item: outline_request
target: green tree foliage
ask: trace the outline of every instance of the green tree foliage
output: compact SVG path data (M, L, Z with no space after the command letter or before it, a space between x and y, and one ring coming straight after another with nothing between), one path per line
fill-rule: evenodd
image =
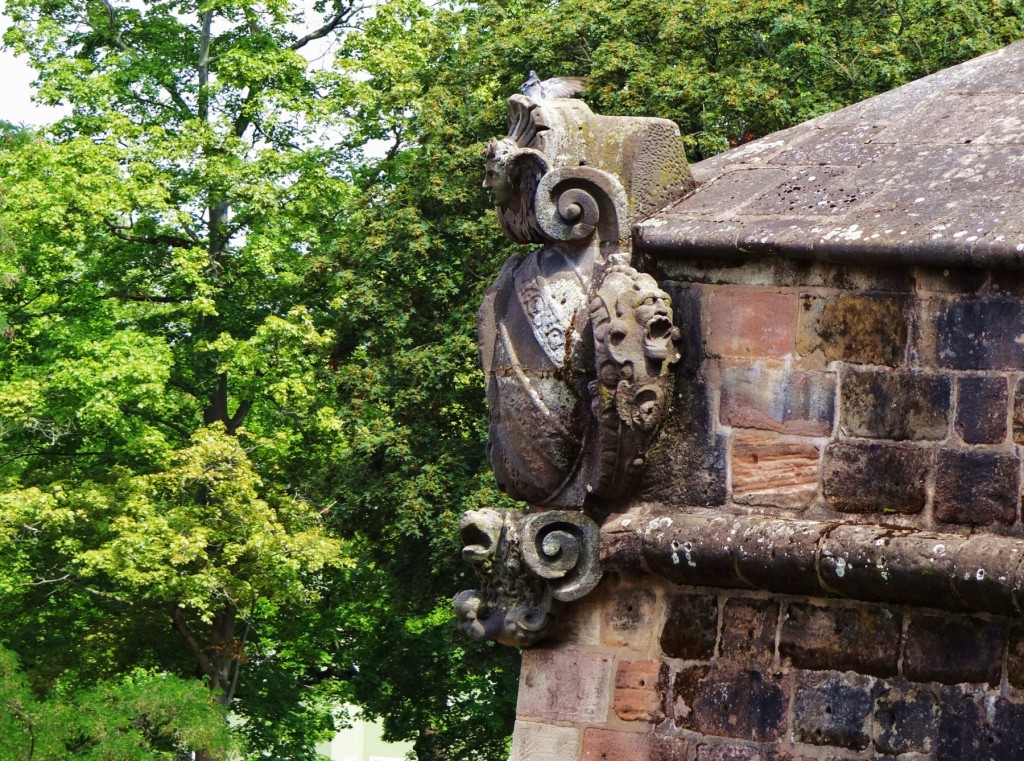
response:
M0 124L0 608L6 644L23 666L4 661L0 742L25 742L27 726L42 726L66 706L108 705L109 722L81 734L84 748L142 734L140 759L190 746L203 758L220 758L225 744L173 701L196 678L239 719L231 729L244 755L311 759L313 741L331 733L340 701L351 700L384 719L389 736L415 739L418 758L498 761L505 757L517 671L514 651L464 642L453 633L448 597L473 583L459 561L458 517L464 509L506 504L494 490L485 459L486 423L473 329L476 306L510 248L498 232L480 186L482 145L504 129L504 101L529 71L589 76L586 100L599 112L665 116L679 122L692 160L866 97L1022 37L1022 5L1014 0L783 1L661 0L487 0L472 4L397 0L372 7L322 0L304 9L283 0L119 3L110 0L10 0L7 42L37 66L42 100L71 106L71 114L38 136ZM165 696L165 713L140 705L148 689ZM329 52L302 57L329 40Z

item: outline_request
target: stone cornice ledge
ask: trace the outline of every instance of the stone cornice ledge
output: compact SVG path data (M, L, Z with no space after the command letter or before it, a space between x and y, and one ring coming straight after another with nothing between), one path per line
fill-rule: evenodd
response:
M752 515L731 515L708 509L645 511L611 516L602 526L599 548L603 569L652 573L682 585L751 589L797 595L842 597L856 600L1018 616L1024 613L1024 539L989 535L966 536L879 525L853 524L847 521L819 522Z

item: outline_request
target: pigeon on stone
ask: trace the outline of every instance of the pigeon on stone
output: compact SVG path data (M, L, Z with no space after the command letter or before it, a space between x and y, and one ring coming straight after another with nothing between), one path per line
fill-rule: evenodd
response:
M585 90L586 79L582 77L556 77L541 81L535 71L531 70L527 81L522 84L521 92L528 97L537 101L554 98L563 98L572 97L575 93Z

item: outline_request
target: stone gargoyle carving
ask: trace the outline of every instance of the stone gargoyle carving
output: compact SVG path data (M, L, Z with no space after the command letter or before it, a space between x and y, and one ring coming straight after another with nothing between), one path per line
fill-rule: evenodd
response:
M649 276L631 267L630 229L635 221L680 197L693 187L675 124L663 119L595 116L581 101L559 99L536 102L520 94L509 99L509 135L488 145L484 186L492 190L503 231L516 242L544 244L536 252L510 258L487 294L479 315L478 333L491 417L489 455L498 483L508 494L537 506L584 509L598 515L633 482L643 464L644 453L659 425L671 384L670 365L680 357L669 295Z
M460 528L464 543L463 557L474 569L481 584L479 589L461 591L454 599L459 629L475 641L493 640L513 646L527 646L546 636L558 603L582 598L597 585L602 575L597 558L598 526L580 512L553 510L531 514L515 511L485 509L465 513Z

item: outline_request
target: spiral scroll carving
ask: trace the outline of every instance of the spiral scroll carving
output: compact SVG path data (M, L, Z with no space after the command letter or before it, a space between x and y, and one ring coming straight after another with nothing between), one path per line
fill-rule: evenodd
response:
M521 511L485 510L466 512L461 525L464 544L463 557L474 567L480 584L478 589L463 591L454 597L454 607L460 630L477 641L491 640L522 647L540 640L548 633L559 603L579 599L595 587L602 576L597 555L599 529L591 519L578 512L554 511L525 515Z
M536 189L534 211L538 227L549 241L583 241L597 233L601 241L617 241L628 237L628 229L622 224L627 203L625 192L620 182L612 175L600 170L588 167L554 169L542 177Z
M522 525L523 558L528 571L542 578L560 582L552 585L552 595L558 600L569 601L581 598L594 588L601 578L596 553L587 551L597 546L599 531L595 522L580 512L552 510L527 516Z

